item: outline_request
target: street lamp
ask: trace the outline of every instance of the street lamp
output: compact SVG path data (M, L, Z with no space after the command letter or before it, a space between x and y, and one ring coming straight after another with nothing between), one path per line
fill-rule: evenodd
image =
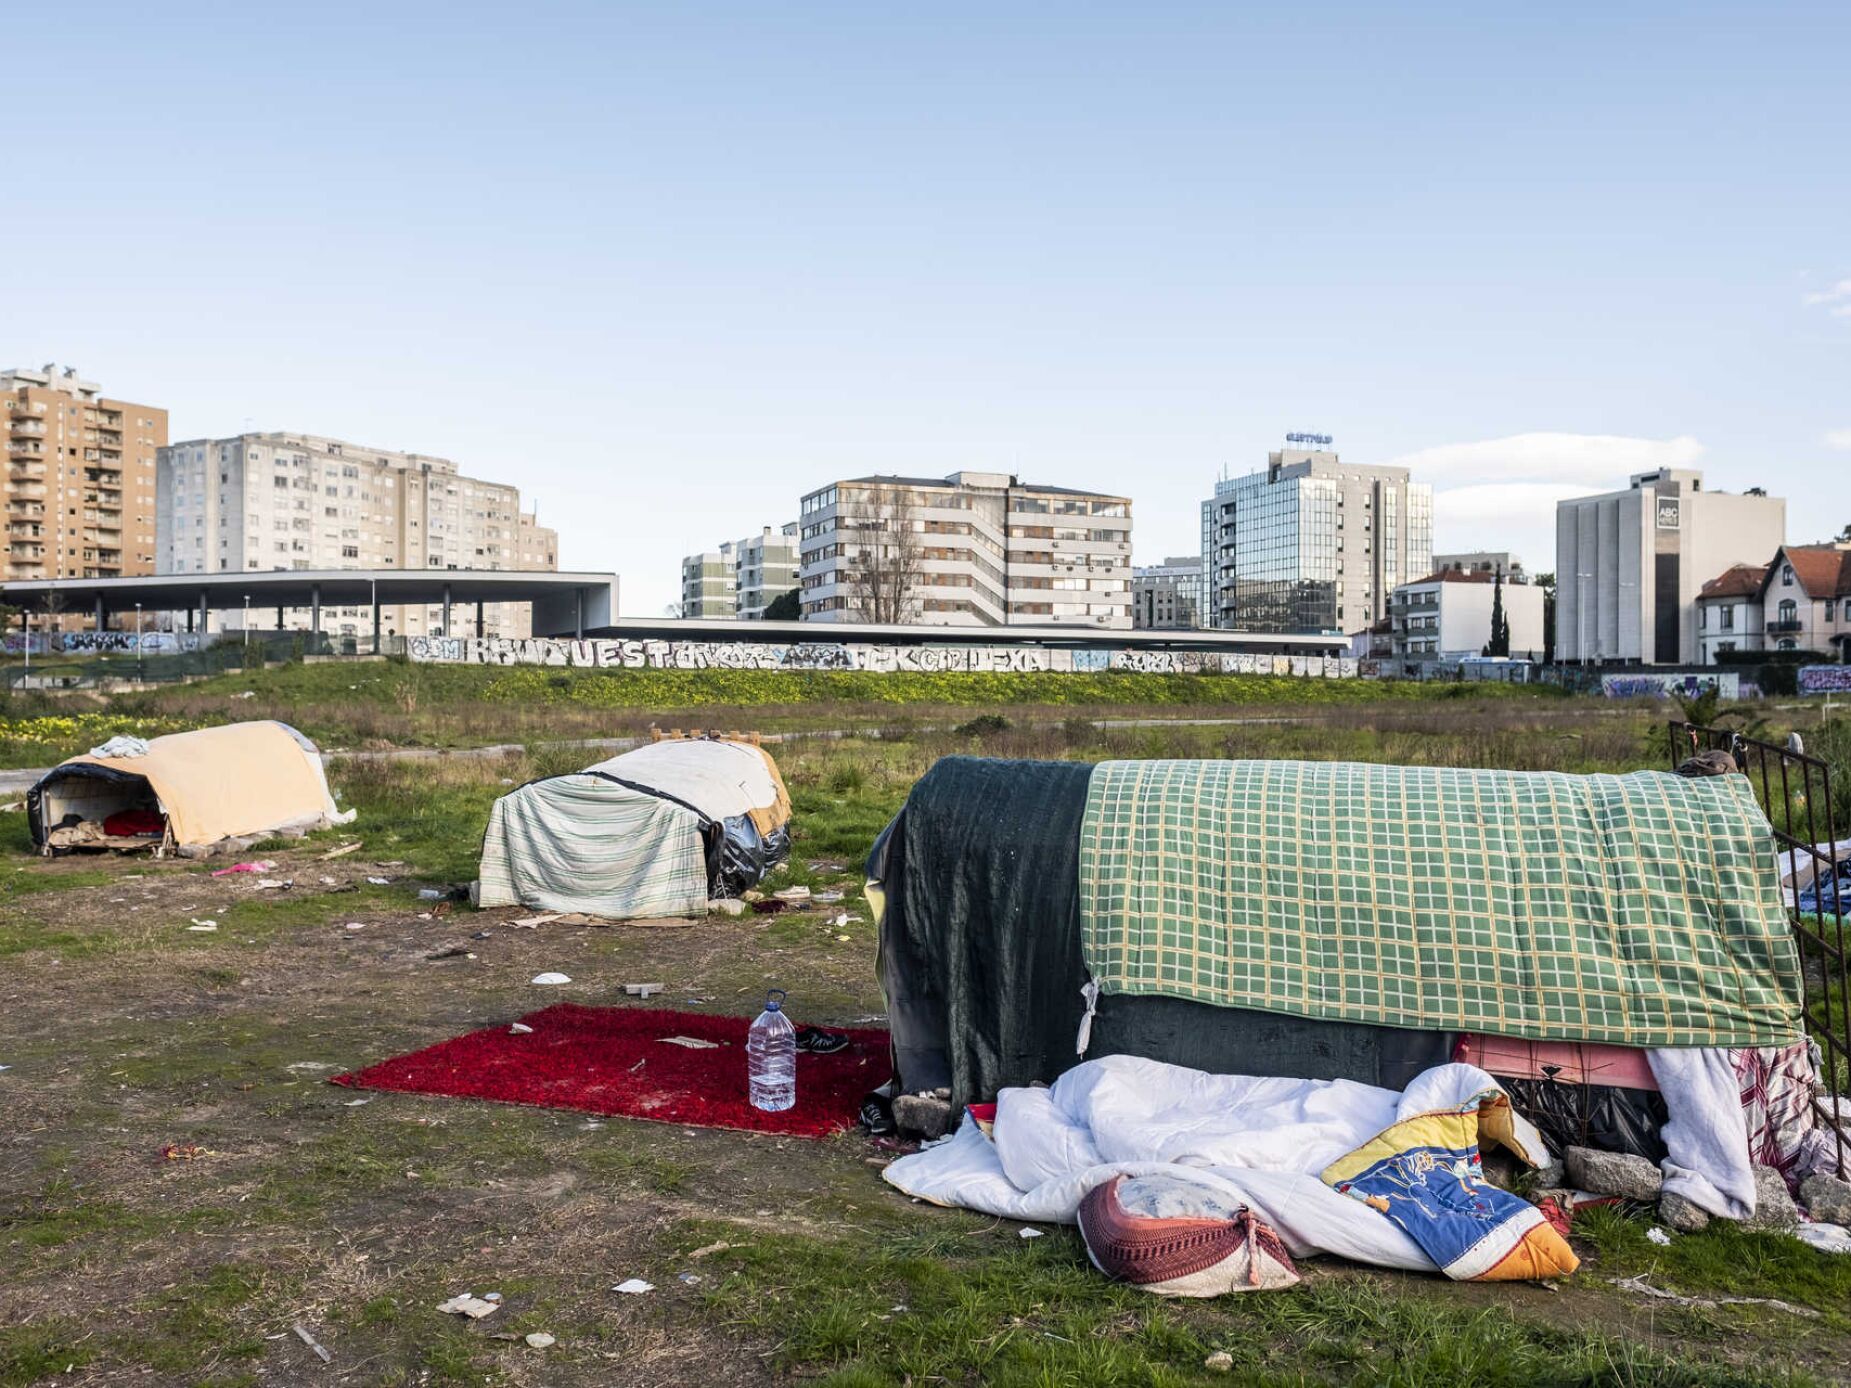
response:
M243 643L248 647L250 630L250 598L247 592L243 597Z
M135 605L136 615L136 628L137 678L138 682L144 678L145 670L143 658L142 633L142 603L138 601Z

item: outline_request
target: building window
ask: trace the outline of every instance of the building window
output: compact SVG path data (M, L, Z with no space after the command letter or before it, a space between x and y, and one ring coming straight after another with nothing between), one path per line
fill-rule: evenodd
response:
M1721 610L1720 624L1721 630L1734 630L1735 606L1724 606Z
M1793 599L1783 599L1780 603L1778 609L1778 620L1782 625L1797 622L1797 605Z
M1790 565L1783 565L1781 577L1782 586L1792 586L1795 580L1794 572Z

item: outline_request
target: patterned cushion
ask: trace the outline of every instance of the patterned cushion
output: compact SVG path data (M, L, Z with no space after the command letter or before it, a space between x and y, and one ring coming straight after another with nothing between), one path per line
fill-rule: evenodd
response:
M1276 1288L1295 1284L1300 1278L1279 1236L1244 1206L1234 1206L1205 1186L1171 1175L1152 1175L1133 1178L1115 1177L1089 1191L1079 1206L1078 1222L1090 1259L1111 1278L1166 1296L1211 1297L1234 1291Z

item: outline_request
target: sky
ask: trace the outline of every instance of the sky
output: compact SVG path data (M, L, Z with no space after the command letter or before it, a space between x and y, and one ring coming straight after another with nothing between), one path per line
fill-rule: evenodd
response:
M679 557L796 517L800 495L840 476L985 470L1132 496L1136 562L1199 549L1199 505L1218 477L1257 469L1290 431L1328 432L1347 461L1405 463L1437 488L1436 548L1512 548L1533 572L1553 568L1553 503L1663 463L1704 469L1707 486L1787 496L1791 541L1829 539L1851 516L1851 5L1737 5L821 4L330 3L284 6L98 3L22 8L7 18L8 205L1 223L0 367L71 363L115 397L168 407L173 439L290 429L453 458L468 474L513 483L559 535L562 568L618 571L626 615L659 615L677 596Z

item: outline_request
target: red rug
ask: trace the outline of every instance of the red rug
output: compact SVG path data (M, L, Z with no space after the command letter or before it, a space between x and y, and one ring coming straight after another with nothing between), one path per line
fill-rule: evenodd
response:
M763 1113L748 1104L745 1044L751 1019L645 1008L601 1008L562 1003L520 1018L533 1032L517 1035L504 1023L333 1078L332 1083L352 1087L492 1100L672 1123L820 1138L856 1124L861 1098L891 1077L887 1031L876 1029L842 1029L851 1046L830 1056L797 1054L797 1105L781 1113ZM714 1049L688 1048L661 1040L678 1036L721 1043Z

